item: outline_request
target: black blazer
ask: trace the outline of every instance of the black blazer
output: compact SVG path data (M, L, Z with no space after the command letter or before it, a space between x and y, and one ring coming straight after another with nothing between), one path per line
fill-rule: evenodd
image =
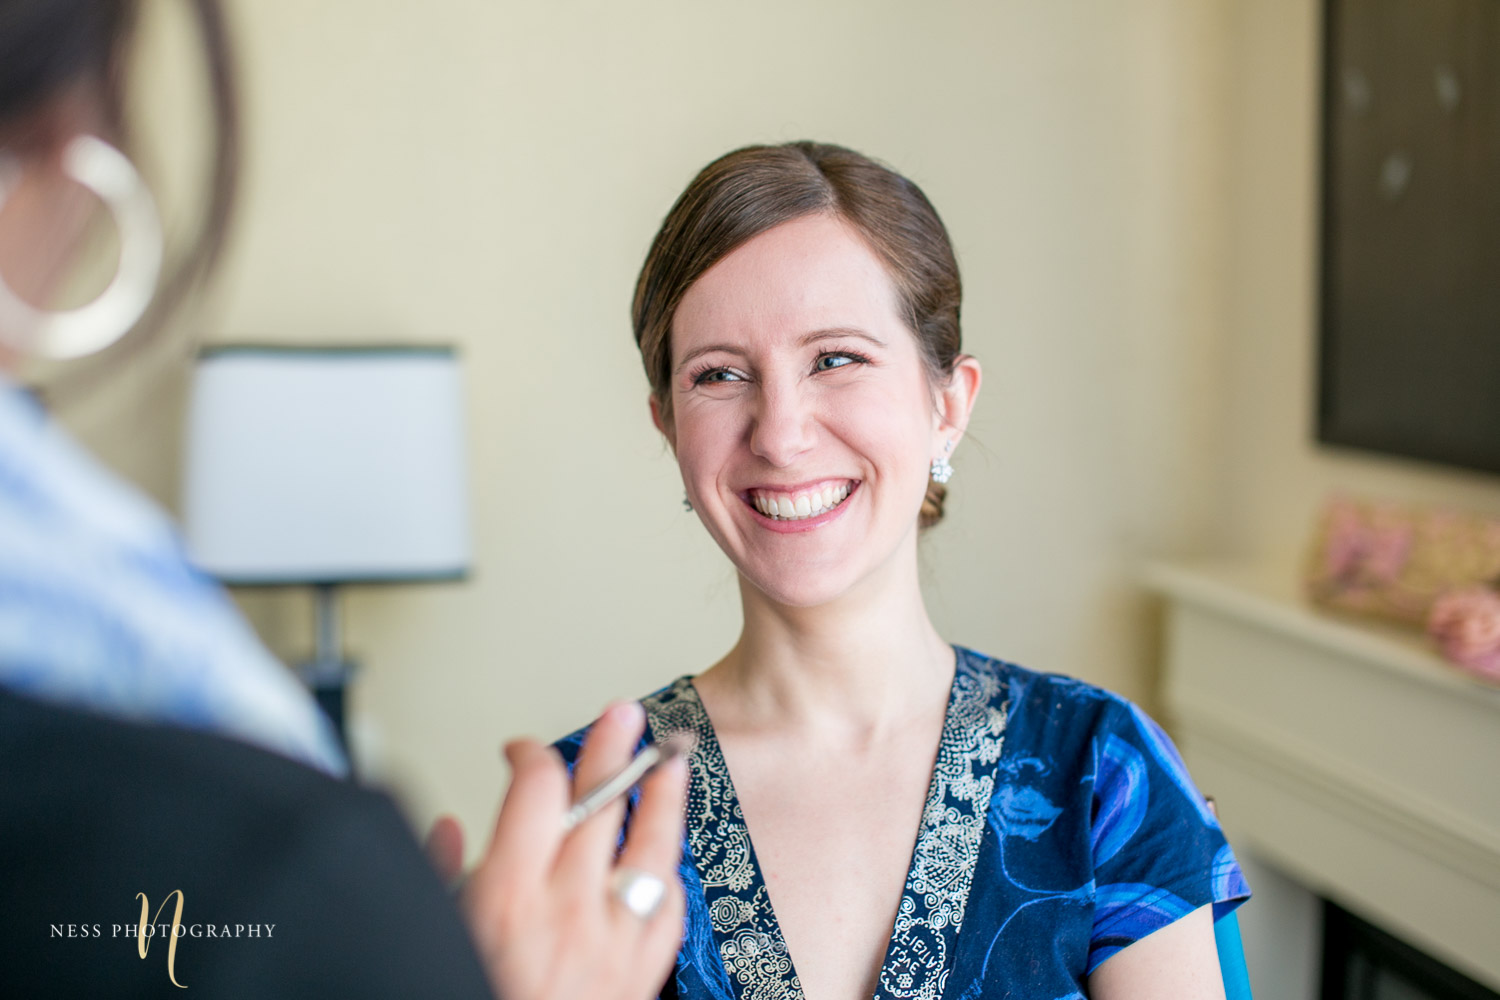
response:
M129 724L47 705L0 690L0 980L0 995L11 997L175 997L181 1000L424 997L489 998L485 977L458 914L390 800L235 741L165 727ZM142 960L133 926L142 922L140 892L149 902L148 922L159 928ZM169 942L177 933L173 972L182 990L169 979ZM171 930L177 899L181 898L180 933Z

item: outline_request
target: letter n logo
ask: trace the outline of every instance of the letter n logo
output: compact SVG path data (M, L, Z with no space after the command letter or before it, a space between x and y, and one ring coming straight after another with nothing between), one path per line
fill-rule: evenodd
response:
M168 964L169 980L178 988L186 988L175 979L175 952L184 904L184 896L180 889L170 893L164 898L155 915L148 920L149 904L145 893L137 893L137 897L141 902L141 914L138 928L138 950L140 958L145 959L149 948L148 928L155 924L168 902L175 896L176 902L168 948Z

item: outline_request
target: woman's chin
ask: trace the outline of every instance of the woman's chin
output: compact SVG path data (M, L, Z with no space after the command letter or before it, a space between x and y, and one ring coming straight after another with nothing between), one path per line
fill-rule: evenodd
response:
M742 585L774 605L794 609L811 609L835 604L859 591L870 597L872 590L884 590L905 568L905 561L894 557L900 553L902 542L898 540L896 550L886 557L870 559L869 546L844 547L837 551L811 551L793 554L785 550L759 551L749 545L732 555ZM912 570L914 563L915 520L913 517L912 538L903 540L913 548Z
M836 578L823 570L813 579L811 573L748 573L741 569L740 578L766 600L777 606L798 609L811 609L834 603L853 588L855 581L841 576Z

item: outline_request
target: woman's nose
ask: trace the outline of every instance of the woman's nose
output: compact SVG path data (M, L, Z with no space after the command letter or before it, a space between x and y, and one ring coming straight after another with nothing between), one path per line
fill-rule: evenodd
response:
M757 411L754 415L750 443L752 451L775 467L789 467L799 456L811 448L815 439L815 416L812 401L805 398L795 387L787 386L765 385L758 397Z

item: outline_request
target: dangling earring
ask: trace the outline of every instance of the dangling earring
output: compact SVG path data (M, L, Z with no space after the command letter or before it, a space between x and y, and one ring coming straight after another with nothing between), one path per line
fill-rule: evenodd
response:
M62 166L66 175L97 196L110 211L118 232L119 260L117 271L107 288L92 302L75 310L55 311L36 309L23 301L0 279L0 340L20 352L51 359L72 359L100 351L125 335L143 315L155 291L164 251L160 220L145 183L125 155L96 136L80 135L69 142L63 153ZM0 162L0 210L13 189L16 169Z
M685 512L692 512L694 508L685 491L682 503Z
M930 469L930 475L932 480L940 484L946 484L952 477L954 470L947 457L947 452L951 452L954 444L950 439L945 446L945 454L932 461Z

